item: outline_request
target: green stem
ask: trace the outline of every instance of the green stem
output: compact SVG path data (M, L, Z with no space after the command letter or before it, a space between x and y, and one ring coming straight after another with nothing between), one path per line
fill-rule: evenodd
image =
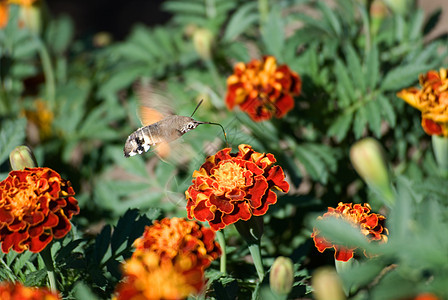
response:
M263 281L264 276L265 274L262 261L260 244L259 243L249 244L249 250L253 259L254 263L260 282Z
M447 137L432 135L432 142L434 154L440 171L441 176L446 177L448 177L448 139Z
M225 276L226 272L226 247L225 236L223 230L218 230L220 231L216 231L216 235L219 243L221 247L222 253L220 259L220 272L224 274Z
M340 277L342 275L340 274L345 272L352 267L352 266L354 259L352 258L346 262L342 261L339 261L335 259L335 266L337 273L338 273ZM343 284L343 289L346 296L348 296L349 295L350 287L345 284Z
M56 278L55 279L54 265L52 256L51 251L51 244L49 244L45 249L40 252L40 254L47 270L47 273L50 285L50 290L54 292L57 292Z
M38 45L38 50L42 65L45 76L46 96L51 110L55 110L55 91L56 89L55 78L51 61L49 53L44 43L36 36L35 38Z

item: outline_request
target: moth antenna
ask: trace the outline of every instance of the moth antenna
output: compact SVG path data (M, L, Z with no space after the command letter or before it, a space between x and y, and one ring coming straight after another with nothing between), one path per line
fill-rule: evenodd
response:
M223 132L226 143L226 146L229 147L229 144L227 138L226 132L224 128L221 124L212 122L202 122L202 124L207 124L220 126Z
M190 117L194 117L193 116L201 104L202 104L203 100L202 98L199 103L197 105Z

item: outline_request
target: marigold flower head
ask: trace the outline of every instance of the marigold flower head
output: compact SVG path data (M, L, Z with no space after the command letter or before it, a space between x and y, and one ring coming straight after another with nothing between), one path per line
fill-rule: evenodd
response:
M366 203L362 205L360 204L344 203L340 202L337 208L329 207L327 212L322 216L317 218L320 219L330 217L342 218L350 222L355 226L359 227L360 230L370 241L387 242L388 229L384 227L385 217L379 214L370 213L370 205ZM335 245L329 240L325 239L315 227L311 236L313 239L316 247L321 253L328 248L335 248L335 259L341 261L347 261L353 257L356 248L348 248L341 245Z
M419 78L421 89L413 88L404 89L396 95L401 98L409 104L422 112L422 126L425 132L429 135L436 135L448 137L448 86L447 69L442 68L438 72L434 70L429 71L424 75L420 75Z
M285 180L284 172L280 166L274 166L276 160L272 154L259 153L254 151L250 145L240 144L238 153L232 154L230 148L226 148L207 158L205 163L201 166L199 171L193 173L193 183L186 192L188 219L195 218L200 221L207 221L212 229L216 231L221 229L240 220L248 221L252 216L261 216L265 214L269 206L276 203L277 196L272 189L276 189L285 192L289 192L289 185Z
M53 238L62 238L70 231L71 225L69 221L73 215L79 213L79 205L74 197L74 192L69 182L61 178L58 173L48 168L26 168L22 170L11 171L6 179L0 182L0 236L1 250L7 254L11 248L18 253L27 250L37 253L44 249Z
M247 64L240 62L235 65L234 70L234 74L227 78L227 84L228 90L226 98L227 108L232 109L236 106L240 106L241 110L245 111L255 121L269 120L274 116L277 118L281 118L294 107L294 101L293 97L300 95L301 85L301 80L299 76L296 72L291 71L287 65L283 65L277 66L275 57L271 56L266 56L261 60L253 60Z
M58 294L54 293L49 290L45 288L27 287L17 282L16 283L8 282L0 282L0 299L5 300L58 300L62 299Z
M123 268L124 274L124 281L117 286L115 299L120 300L171 299L185 299L191 294L197 294L201 292L205 286L205 282L203 269L192 260L190 256L178 255L174 261L168 260L163 260L157 253L150 251L137 251L125 264Z
M177 256L190 256L192 261L195 261L203 269L208 267L212 261L221 255L221 251L218 243L214 241L215 234L212 230L203 226L195 221L189 221L182 218L166 218L160 221L155 221L153 225L146 227L142 237L136 240L133 245L136 247L135 255L142 251L150 251L156 253L163 260L175 260Z

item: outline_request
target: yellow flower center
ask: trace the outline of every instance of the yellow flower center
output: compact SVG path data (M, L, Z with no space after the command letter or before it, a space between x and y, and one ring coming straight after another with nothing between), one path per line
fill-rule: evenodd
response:
M25 189L19 189L17 193L13 197L10 202L11 212L14 216L20 219L24 216L27 212L35 210L37 199L34 189L30 188Z
M246 183L244 175L244 171L245 169L241 167L233 161L225 162L216 169L211 176L218 182L219 186L227 190L231 190L235 188L239 188L244 187Z

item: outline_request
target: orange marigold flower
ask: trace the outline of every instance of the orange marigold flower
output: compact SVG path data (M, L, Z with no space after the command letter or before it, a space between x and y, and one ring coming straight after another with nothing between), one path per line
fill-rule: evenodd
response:
M7 25L9 17L9 7L6 1L0 1L0 29L4 28Z
M209 156L199 170L193 173L193 183L186 192L188 219L195 218L200 221L207 221L215 232L227 226L240 220L248 221L252 216L260 216L265 214L270 204L275 204L278 196L273 192L273 188L285 192L289 192L289 185L285 180L284 172L280 166L274 166L276 160L272 154L259 153L254 151L251 146L243 144L238 146L239 152L235 154L230 153L231 149L227 148L219 151L214 156Z
M71 225L69 221L73 215L79 213L79 205L74 197L74 192L69 182L61 178L58 173L48 168L26 168L22 170L11 171L6 179L0 183L0 236L1 250L7 254L11 248L17 252L28 250L37 253L44 249L53 238L62 238L70 231Z
M189 221L182 218L166 218L160 221L155 221L153 225L146 227L142 237L133 242L136 249L135 255L142 251L150 251L156 253L163 260L175 260L177 256L189 256L203 269L208 267L212 261L221 255L221 251L218 243L214 241L215 234L212 230L203 226L197 222L193 221Z
M387 241L388 230L384 227L385 217L379 214L370 213L371 208L369 204L366 203L362 205L360 204L344 203L340 202L337 208L329 207L327 212L322 216L317 218L320 219L330 217L342 218L350 222L355 226L358 226L363 234L369 239L374 241L385 242ZM324 238L316 228L314 228L312 235L315 245L319 252L322 252L328 248L335 248L335 259L341 261L347 261L353 257L355 248L348 248L341 245L336 245Z
M118 286L116 290L116 297L113 299L122 300L167 299L185 299L191 294L197 294L201 292L205 285L204 273L203 269L193 261L191 256L178 255L173 261L169 260L163 260L156 252L148 251L136 251L132 257L126 262L123 269L124 273L124 280Z
M54 293L49 290L45 288L27 287L17 282L16 283L8 282L0 282L0 299L5 300L58 300L62 299L58 294Z
M447 69L442 68L438 72L434 70L429 71L424 75L420 75L419 78L421 89L413 88L404 89L396 95L401 98L409 104L422 112L422 126L425 132L430 135L436 135L448 137L448 86Z
M291 71L287 65L283 65L277 66L275 57L271 56L265 56L262 61L258 60L253 60L247 64L241 62L236 64L234 68L234 74L227 78L227 82L228 90L226 98L226 103L229 109L233 109L237 104L244 111L255 121L269 120L274 116L277 118L281 118L294 107L294 101L293 97L300 95L301 85L301 80L299 76L296 72Z

